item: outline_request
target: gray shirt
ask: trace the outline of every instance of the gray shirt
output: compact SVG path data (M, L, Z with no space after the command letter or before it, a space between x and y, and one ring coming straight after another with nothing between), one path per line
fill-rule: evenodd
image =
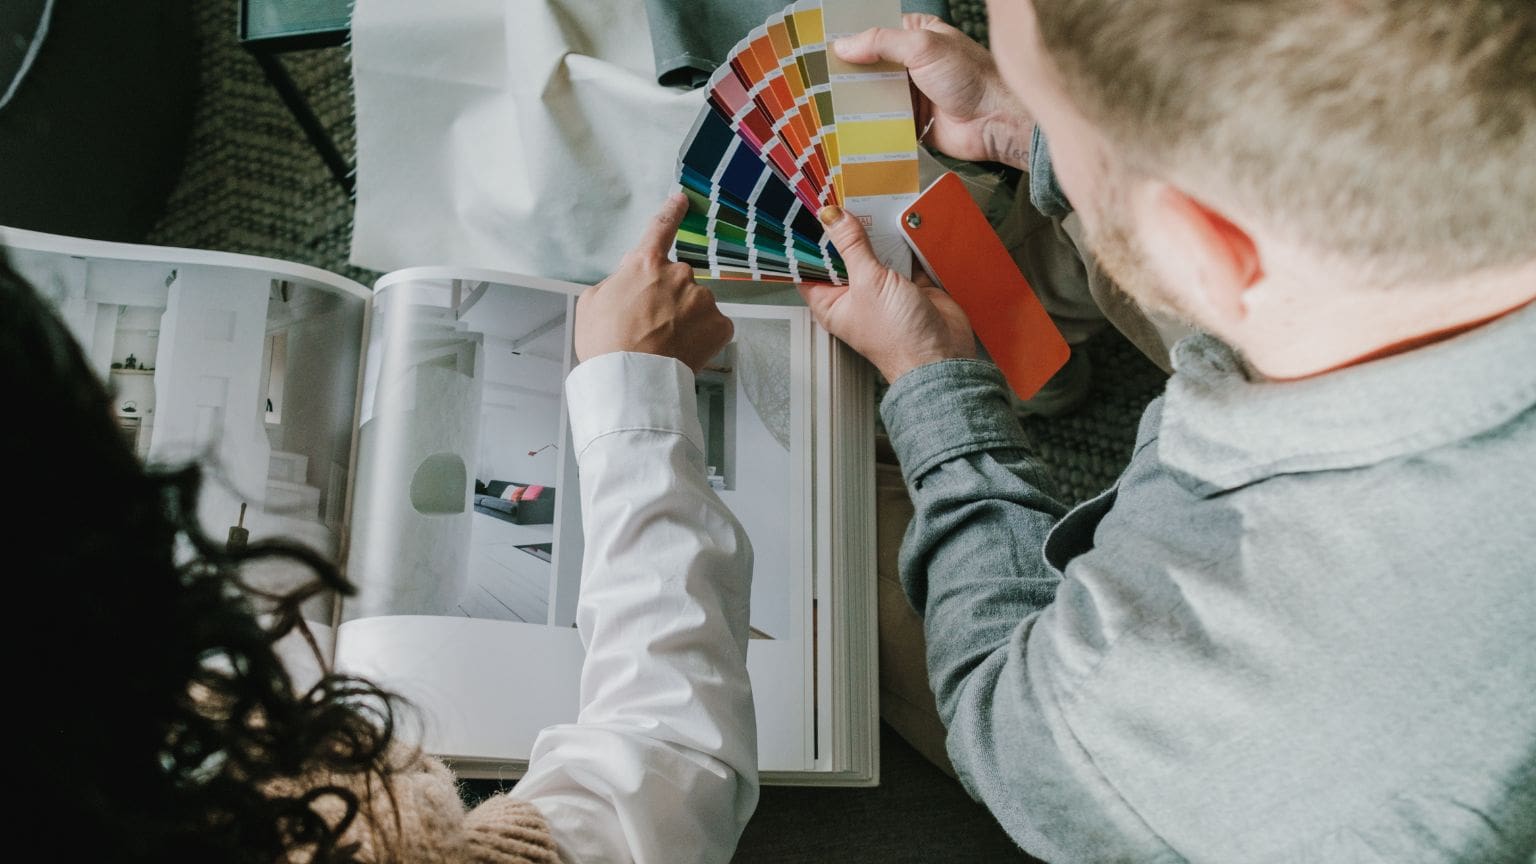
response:
M1532 305L1453 339L1298 382L1248 381L1232 352L1208 336L1187 339L1175 348L1176 374L1143 418L1131 462L1113 489L1069 512L1047 494L1045 475L1009 409L997 369L976 361L945 361L916 369L893 384L881 408L917 510L902 549L901 573L910 600L925 620L930 678L948 734L948 751L965 784L1023 848L1049 861L1380 862L1536 861L1536 306Z

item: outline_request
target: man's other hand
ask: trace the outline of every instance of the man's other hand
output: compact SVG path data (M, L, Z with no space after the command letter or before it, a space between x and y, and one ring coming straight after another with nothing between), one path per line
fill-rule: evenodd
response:
M843 258L849 276L845 285L800 285L800 292L819 324L871 361L888 381L893 382L912 369L938 360L976 357L975 339L964 313L952 298L919 271L919 281L909 280L884 266L876 257L863 228L856 217L834 206L823 209L821 216L831 240Z
M990 52L955 28L930 15L905 14L902 29L874 28L836 40L832 48L843 61L866 64L882 61L899 63L907 68L915 88L914 109L918 132L928 131L924 140L951 157L971 161L995 161L1027 169L1030 139L1035 124L1004 82Z
M733 323L719 311L712 293L694 280L691 265L668 261L668 254L688 204L682 193L674 193L648 226L641 242L623 257L618 271L582 293L577 303L574 344L578 362L612 352L646 353L676 358L697 372L730 341L734 332Z

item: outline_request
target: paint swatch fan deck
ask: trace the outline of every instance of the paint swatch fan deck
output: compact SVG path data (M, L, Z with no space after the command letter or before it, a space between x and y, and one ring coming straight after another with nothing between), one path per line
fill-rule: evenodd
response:
M878 258L904 274L910 274L911 256L898 227L899 214L919 192L917 142L906 72L899 64L854 65L840 60L828 47L834 39L876 26L901 27L898 0L802 0L774 15L739 42L709 80L707 105L690 131L679 156L679 177L691 204L676 243L676 258L693 265L699 278L840 283L846 274L816 215L824 206L838 205L862 219Z

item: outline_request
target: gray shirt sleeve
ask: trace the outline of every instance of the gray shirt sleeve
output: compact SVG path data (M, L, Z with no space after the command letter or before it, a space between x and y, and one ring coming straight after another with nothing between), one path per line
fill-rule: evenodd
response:
M1089 618L1049 614L1062 574L1046 558L1042 547L1067 510L1044 490L1048 480L1008 405L1001 373L990 363L956 359L919 367L893 384L880 408L914 502L915 514L903 544L900 570L907 596L924 620L930 680L947 733L947 750L967 790L990 809L1017 843L1033 854L1051 861L1177 860L1103 779L1065 721L1062 702L1070 699L1071 678L1056 661L1051 630L1067 622L1080 628Z
M943 721L951 721L968 679L988 657L1005 644L1023 619L1051 602L1061 577L1045 564L1041 551L1045 536L1067 510L1044 490L1048 482L1043 466L1030 454L1022 429L1010 410L999 370L990 363L954 359L921 367L897 380L882 403L882 414L914 502L915 513L901 549L900 572L910 601L926 622L930 674ZM959 630L965 638L950 638Z

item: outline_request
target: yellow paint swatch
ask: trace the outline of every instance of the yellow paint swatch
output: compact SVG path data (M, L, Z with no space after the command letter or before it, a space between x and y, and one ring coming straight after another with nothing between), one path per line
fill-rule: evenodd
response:
M818 8L794 12L794 23L798 41L802 45L812 45L825 41L824 32L822 10Z
M839 121L837 125L841 160L850 156L895 153L911 153L917 146L914 124L910 116L897 119L861 121Z

